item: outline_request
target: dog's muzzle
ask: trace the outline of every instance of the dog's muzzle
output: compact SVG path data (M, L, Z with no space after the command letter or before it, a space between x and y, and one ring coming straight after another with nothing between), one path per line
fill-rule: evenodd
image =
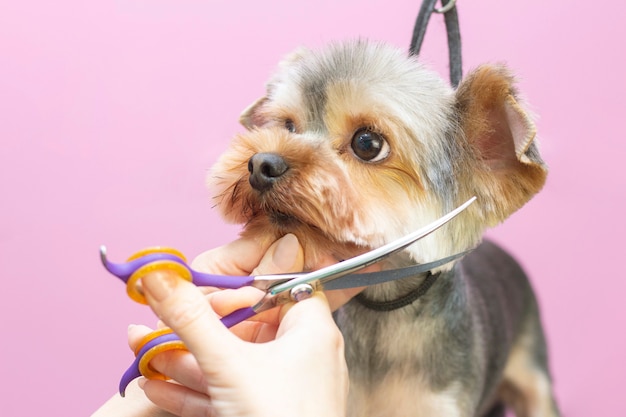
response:
M250 174L249 181L251 186L256 190L261 192L266 191L272 187L274 183L282 177L288 170L289 166L282 156L275 153L257 153L251 157L248 163L248 170Z

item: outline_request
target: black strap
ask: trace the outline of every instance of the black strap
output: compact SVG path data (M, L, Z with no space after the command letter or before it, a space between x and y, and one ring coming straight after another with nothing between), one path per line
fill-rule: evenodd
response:
M393 300L385 301L376 301L368 299L362 292L353 298L366 308L376 311L383 312L387 312L399 309L408 306L424 295L432 286L440 275L441 273L433 274L429 271L420 285L402 297Z
M444 14L444 18L446 27L449 53L450 77L451 84L456 88L459 84L462 78L462 57L460 31L456 4L456 0L441 0L443 7L440 12ZM419 55L430 17L435 10L435 4L438 0L424 0L422 4L415 24L409 51L409 55ZM448 4L452 2L451 6L448 11Z

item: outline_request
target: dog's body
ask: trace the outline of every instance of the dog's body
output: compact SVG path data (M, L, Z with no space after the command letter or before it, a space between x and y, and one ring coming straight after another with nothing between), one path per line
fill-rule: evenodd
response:
M550 393L545 346L535 300L525 275L514 260L492 243L485 242L448 272L444 272L433 286L419 301L401 309L384 313L373 311L354 300L338 311L337 318L346 341L346 355L351 378L352 416L483 416L501 401L507 402L522 416L557 416ZM368 299L399 297L420 282L408 282L392 283L365 291Z
M244 235L253 236L266 245L288 232L296 234L304 247L306 265L313 268L321 257L330 255L341 260L394 240L436 219L475 194L479 200L448 225L383 263L384 269L431 261L478 246L485 228L497 224L523 205L544 185L546 170L534 144L534 125L520 105L508 71L502 67L481 67L468 76L456 92L431 72L393 48L374 43L354 42L334 45L320 52L301 50L287 58L268 86L268 93L244 112L241 122L251 131L238 136L211 172L217 205L227 220L245 224ZM552 397L544 343L536 302L524 274L510 257L493 245L485 242L460 262L431 271L439 276L427 293L408 305L386 312L373 311L363 303L398 299L419 286L425 277L414 277L369 288L335 314L344 335L351 383L349 416L481 416L503 401L521 416L559 416Z

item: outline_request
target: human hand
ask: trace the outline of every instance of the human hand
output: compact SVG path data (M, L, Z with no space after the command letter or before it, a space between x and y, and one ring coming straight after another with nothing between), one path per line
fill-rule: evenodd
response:
M196 270L224 275L268 274L301 271L303 264L303 256L302 249L294 236L288 236L269 248L260 246L255 240L240 239L203 253L195 259L191 266ZM125 398L116 393L91 416L95 417L164 417L173 415L157 406L148 399L135 380L127 387ZM274 309L236 326L232 331L244 340L259 342L273 340L278 330L280 310ZM159 369L165 369L166 374L187 374L181 380L202 378L202 373L190 352L176 351L169 351L155 357L151 364ZM224 316L235 309L252 305L261 297L262 292L250 287L237 290L227 290L215 292L208 296L213 308ZM177 396L181 391L169 386L155 386L149 382L147 389L155 401L172 409L180 409L178 401L184 401L187 396L186 392ZM152 329L141 325L130 325L128 332L129 344L132 351ZM209 403L209 397L201 393L200 398ZM169 369L176 369L175 373Z
M252 239L239 239L220 247L209 250L197 256L192 263L192 268L202 272L224 275L253 275L274 274L303 271L303 254L296 237L289 234L280 239L268 248L260 246L258 242ZM353 297L364 289L364 286L342 290L324 291L332 311L334 311L346 303ZM231 311L230 307L230 290L225 290L216 295L216 299L212 301L212 306L220 315L224 315ZM313 265L312 270L317 270L341 261L328 254L321 257L316 265ZM258 301L260 292L247 287L254 302ZM380 270L380 265L374 264L359 272L370 272Z
M206 415L278 416L283 415L344 415L347 391L347 371L343 354L343 340L332 319L326 298L320 292L304 302L284 306L256 317L256 322L248 321L234 327L232 333L220 322L217 314L226 314L236 309L250 305L259 299L259 294L252 288L217 292L209 296L209 303L197 287L165 272L158 272L143 278L142 283L147 300L157 315L179 335L191 352L167 352L155 358L150 365L179 383L151 380L140 383L149 399L161 407L181 416ZM260 261L262 252L252 246L253 242L240 240L200 257L194 265L205 260L211 272L232 274L293 272L302 269L302 252L294 236L288 235L274 244ZM131 344L147 332L148 328L134 327L130 333ZM249 343L263 341L268 343Z

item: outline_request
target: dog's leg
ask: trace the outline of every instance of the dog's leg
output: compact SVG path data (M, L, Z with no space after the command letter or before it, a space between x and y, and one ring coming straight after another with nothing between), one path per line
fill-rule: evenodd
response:
M542 331L537 308L535 304L527 316L521 332L515 341L505 367L500 393L503 400L515 413L517 417L556 417L560 416L553 394L552 383L548 369L545 340Z

